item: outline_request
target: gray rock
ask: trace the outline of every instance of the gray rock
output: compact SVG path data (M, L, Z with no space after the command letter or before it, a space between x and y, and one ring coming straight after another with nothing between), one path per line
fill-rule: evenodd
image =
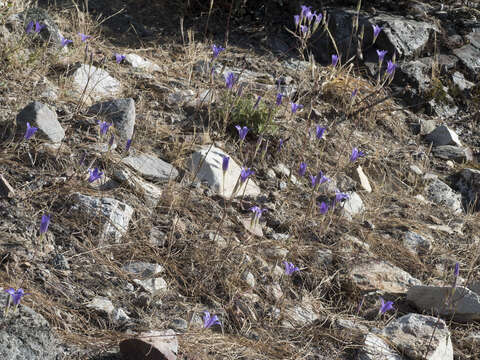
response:
M439 205L444 206L450 209L457 214L462 212L461 198L460 194L455 193L448 185L437 179L435 179L430 182L426 188L427 199Z
M170 329L162 331L149 331L145 333L140 333L137 338L126 339L120 342L120 350L123 359L128 360L152 359L159 360L177 360L178 342L174 331Z
M225 175L225 184L223 181L223 175L222 166L223 156L229 156L220 149L214 146L208 151L211 146L204 146L193 154L188 165L192 172L196 172L201 161L203 161L202 167L197 174L197 179L207 182L210 188L228 199L233 195L240 197L244 194L253 197L260 195L260 189L256 184L251 177L243 185L239 187L234 195L234 190L241 173L241 169L234 159L230 158L229 167Z
M468 44L453 50L453 53L458 57L460 61L468 70L474 74L477 74L480 68L480 50L470 44Z
M152 245L156 246L163 247L166 245L167 238L167 234L163 231L157 227L153 227L150 231L149 239L149 243Z
M112 314L114 310L114 307L111 301L107 298L99 296L95 296L91 301L87 306L87 307L108 315Z
M410 231L405 233L403 238L403 242L406 248L410 250L413 253L420 253L426 251L427 251L431 248L432 244L432 240L421 235Z
M168 95L167 100L168 104L171 105L183 106L189 108L195 108L207 105L213 103L215 99L214 94L211 90L206 90L202 89L195 91L189 89L187 90L176 90Z
M81 64L74 72L72 76L73 86L77 93L81 94L85 91L87 97L95 100L104 97L114 97L119 94L122 88L120 82L114 78L107 72L104 70L91 65Z
M186 332L188 328L188 323L185 319L179 318L175 318L177 319L174 319L170 322L169 327L179 332Z
M121 160L123 163L128 165L143 176L148 179L161 182L165 182L176 179L179 175L178 170L171 165L153 155L147 154L135 154L135 153Z
M40 32L40 38L46 41L50 41L53 46L60 47L62 35L61 34L58 27L55 22L50 16L46 10L36 7L31 7L20 13L12 16L8 20L11 25L18 26L20 31L23 33L25 29L29 22L38 22L45 26Z
M404 18L406 17L387 14L382 13L374 17L371 21L375 24L379 24L385 28L382 30L383 35L378 38L377 43L377 47L381 49L388 49L391 56L394 51L401 57L410 58L419 55L428 43L434 32L439 33L439 29L433 24L428 23L424 21L417 21Z
M285 248L278 246L271 246L264 249L264 253L266 257L273 259L284 259L287 255L289 251Z
M468 322L480 320L480 296L468 289L463 287L457 287L452 297L452 287L422 286L414 286L409 289L407 293L407 300L413 303L419 311L432 312L435 316L438 312L440 316L449 318L453 316L453 320L461 322Z
M63 357L58 338L52 330L45 318L28 307L20 304L16 312L14 312L12 307L5 317L3 309L0 313L0 321L2 325L0 328L0 358L3 360L55 360ZM0 304L6 304L9 295L0 288Z
M427 120L421 119L419 120L420 124L420 134L422 135L426 135L432 133L436 128L436 122L433 120Z
M28 105L18 114L16 119L17 123L17 130L23 134L24 134L27 128L26 124L28 121L30 125L38 128L38 133L42 134L52 142L57 143L61 142L65 136L65 132L64 130L58 121L56 112L51 110L47 105L40 102L34 101Z
M464 148L456 146L450 145L444 145L442 146L438 146L432 149L434 156L446 160L452 160L461 163L465 161L473 161L473 156L472 151L468 148Z
M431 80L431 66L430 66L419 60L413 60L404 62L399 66L398 71L398 77L403 81L407 82L416 88L423 92L429 91Z
M126 55L125 60L129 64L136 69L143 70L141 71L151 72L160 71L161 69L158 65L151 62L147 60L136 54L131 53Z
M456 186L462 194L464 198L465 204L467 209L472 208L475 204L475 210L480 210L480 171L475 169L465 168L461 172L457 174Z
M126 99L118 99L95 104L88 109L88 113L100 116L105 116L109 122L112 122L118 135L123 139L127 140L132 138L135 124L135 102L131 97Z
M133 208L127 204L112 198L99 198L85 195L78 193L73 194L74 203L71 210L83 212L88 216L92 218L98 218L99 214L104 224L101 233L101 238L113 237L114 241L119 241L122 236L127 232L128 228L129 222L133 214Z
M453 350L450 333L447 326L443 320L439 320L435 317L410 313L399 318L391 323L383 329L381 334L388 339L389 343L393 345L402 355L409 359L442 360L453 360Z
M412 164L411 166L410 164L410 168L411 172L418 176L419 176L423 175L423 171L416 165Z
M275 301L278 301L282 298L284 294L280 285L281 284L275 283L266 286L266 291L268 296Z
M136 279L133 280L136 284L140 286L146 291L153 295L157 295L165 292L168 288L168 286L166 282L163 278L152 278L144 280Z
M441 118L448 118L452 117L457 114L459 109L454 103L452 98L447 93L444 102L443 100L431 99L426 103L427 107L427 111L429 114L436 115ZM449 89L444 90L447 92Z
M441 125L434 130L425 137L425 141L433 143L433 146L451 145L462 146L457 134L446 126L445 125Z
M125 271L134 275L138 277L144 277L153 276L157 274L162 273L165 269L159 264L142 262L140 261L130 261L121 268Z
M350 277L354 285L358 288L363 291L382 290L388 293L405 293L411 286L420 285L421 283L418 279L414 278L408 273L401 269L389 263L382 261L373 261L353 266L350 272Z

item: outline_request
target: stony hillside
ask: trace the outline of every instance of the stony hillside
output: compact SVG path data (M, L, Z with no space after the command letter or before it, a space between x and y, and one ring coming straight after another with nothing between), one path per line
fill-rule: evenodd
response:
M127 2L58 2L0 1L0 301L6 305L0 316L0 358L8 360L91 359L196 359L416 359L480 359L480 226L479 115L480 5L463 1L374 1L360 6L346 0L345 7L300 6L294 11L280 0L270 8L228 7L223 0L210 8L194 1L185 18L172 10L170 24L166 15L167 3L159 1L150 8Z

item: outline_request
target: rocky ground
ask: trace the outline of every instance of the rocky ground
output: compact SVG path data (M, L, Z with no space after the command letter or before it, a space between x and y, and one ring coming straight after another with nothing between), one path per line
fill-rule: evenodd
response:
M0 302L7 305L0 315L0 354L2 359L421 359L478 359L480 338L479 224L477 200L480 188L478 115L479 111L480 7L474 2L373 1L357 11L356 2L345 1L342 8L309 4L324 16L302 52L293 16L302 10L272 5L241 13L243 18L228 17L229 7L203 8L180 21L174 11L155 20L155 11L169 9L162 1L149 8L127 2L92 2L88 8L65 1L39 1L39 9L28 3L0 1L0 289ZM377 50L388 51L379 66ZM18 288L28 293L18 303ZM212 44L226 48L215 54ZM374 25L382 27L375 38ZM280 23L273 17L283 12ZM233 84L224 80L231 73Z

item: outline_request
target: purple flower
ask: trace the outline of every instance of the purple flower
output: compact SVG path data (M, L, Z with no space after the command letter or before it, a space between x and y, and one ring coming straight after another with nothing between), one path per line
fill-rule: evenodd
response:
M249 168L242 168L241 171L240 177L241 183L244 183L248 178L250 176L254 174L254 171Z
M385 55L389 52L386 50L376 50L379 60L380 63L382 63L384 59Z
M37 33L37 34L41 32L42 29L46 27L46 25L45 24L41 24L38 22L36 22L35 25L35 33Z
M303 177L305 175L307 167L307 164L305 162L301 162L300 165L299 170L298 172L301 177Z
M81 40L82 42L86 42L87 38L88 39L92 37L90 35L82 34L84 33L79 33L77 34L81 36Z
M296 113L297 111L298 110L303 108L303 105L302 105L295 103L292 102L291 105L291 109L292 113Z
M32 21L30 21L27 25L26 29L26 33L29 34L33 31L34 22Z
M239 136L242 141L244 140L249 130L248 127L244 126L243 129L241 126L237 125L234 127L237 129Z
M311 12L311 6L309 6L301 5L301 12L300 16L303 18L304 17L306 17L307 13Z
M358 92L358 88L356 88L352 91L351 96L352 100L357 94Z
M338 55L334 54L332 56L332 66L335 67L338 63L339 59Z
M278 151L280 151L282 149L285 141L282 139L279 140Z
M133 139L128 139L126 143L125 151L126 150L128 152L131 146L132 140Z
M307 34L309 30L308 26L304 25L300 25L300 28L303 35Z
M300 15L294 15L294 19L295 25L297 28L300 22Z
M321 21L323 17L324 16L320 13L318 14L316 14L315 24L313 25L318 26Z
M45 213L42 217L40 227L40 235L41 235L47 232L50 222L50 220L51 216L46 214Z
M31 295L30 294L23 292L25 291L21 288L18 288L16 291L14 288L10 288L3 291L7 292L6 293L10 294L11 297L15 306L18 306L22 298L27 295Z
M373 29L373 33L374 37L373 42L375 42L378 36L382 29L383 28L377 25L372 25Z
M38 129L39 128L31 126L29 122L26 123L27 128L26 132L24 136L25 139L28 140L31 138Z
M74 42L71 40L67 39L63 37L60 37L61 41L61 46L62 48L68 45L68 44Z
M327 213L329 209L329 205L326 203L322 201L321 203L317 203L318 207L319 205L319 210L322 215L326 214Z
M126 58L126 55L118 54L120 53L115 53L116 63L119 64Z
M313 187L317 186L326 182L328 182L331 180L327 177L322 174L321 170L317 176L310 176L311 182Z
M231 72L229 72L229 73L225 75L225 79L226 87L231 90L235 83L235 75Z
M226 156L223 156L222 163L222 169L224 173L228 170L230 157Z
M104 135L108 132L109 128L112 124L113 123L103 122L99 122L100 128L100 134L103 135Z
M98 179L100 179L102 177L103 173L98 170L98 168L94 168L96 169L89 169L90 177L89 175L88 182L90 182L91 183Z
M216 46L214 43L212 46L213 55L213 59L216 59L219 55L221 52L225 50L226 49L220 46Z
M204 324L203 325L204 328L209 328L214 325L219 324L217 325L221 325L219 320L218 319L217 315L213 315L212 317L208 311L204 311L204 315L203 320Z
M282 104L282 99L284 95L280 93L278 93L276 97L276 105L278 106Z
M397 66L396 64L389 60L387 64L387 70L386 70L389 75L393 76L393 74Z
M309 22L310 23L313 19L313 18L316 14L309 9L308 9L305 14L305 16Z
M389 301L385 302L383 298L380 297L381 305L379 311L380 314L385 314L387 311L392 310L394 309L392 301Z
M335 203L341 202L341 201L349 199L349 195L348 194L337 191L336 192L335 199Z
M363 157L366 155L361 151L359 151L355 146L352 150L352 153L350 157L350 161L352 162L356 161L359 157Z
M257 206L254 206L248 209L254 213L254 217L257 221L262 216L263 212L267 211L267 209L261 209L261 208Z
M454 272L455 279L456 278L459 276L459 264L458 261L455 265Z
M322 127L319 125L317 125L316 128L316 137L317 139L321 139L322 138L324 133L326 129L327 128Z
M112 133L108 143L110 149L113 145L114 141L114 134Z
M285 261L283 261L283 263L285 267L285 274L290 276L291 275L295 272L301 270L297 267L293 265L295 264Z
M258 106L261 99L261 96L258 96L255 104L254 105L253 109L256 109Z

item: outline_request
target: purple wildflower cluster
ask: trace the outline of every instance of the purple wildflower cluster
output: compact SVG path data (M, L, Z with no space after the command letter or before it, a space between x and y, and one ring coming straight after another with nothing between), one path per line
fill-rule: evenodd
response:
M311 6L302 5L300 14L294 16L294 21L296 29L300 31L300 35L303 37L311 36L318 28L323 18L322 14L315 11L312 12Z

